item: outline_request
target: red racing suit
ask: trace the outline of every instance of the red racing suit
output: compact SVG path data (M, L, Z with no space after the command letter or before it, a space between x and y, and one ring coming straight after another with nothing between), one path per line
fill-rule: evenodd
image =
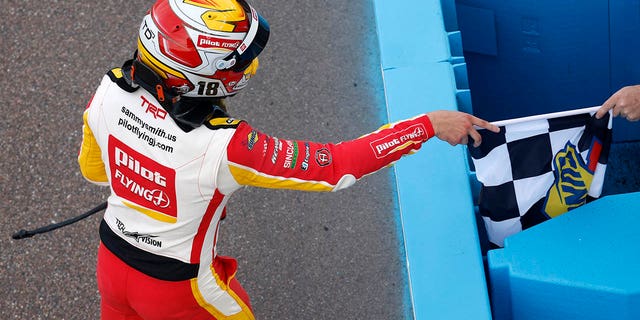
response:
M291 189L310 191L335 191L349 187L362 177L391 164L404 155L418 150L423 142L434 136L434 130L427 115L383 126L374 132L353 140L334 144L282 139L265 134L251 127L247 122L231 118L216 118L189 132L182 131L153 96L144 90L133 87L124 80L121 69L115 68L105 76L84 113L83 140L78 160L83 176L91 182L110 186L111 193L100 229L101 245L131 268L158 281L185 282L190 286L194 301L208 313L210 318L253 319L249 304L241 289L234 289L235 260L217 256L215 246L219 223L225 214L225 205L233 192L244 186ZM111 275L101 274L100 260L98 266L99 279Z

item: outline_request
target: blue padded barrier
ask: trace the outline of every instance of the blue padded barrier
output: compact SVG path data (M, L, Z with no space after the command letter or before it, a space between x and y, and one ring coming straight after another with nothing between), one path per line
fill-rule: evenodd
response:
M460 64L455 64L452 66L453 68L455 78L456 88L458 90L468 90L469 88L466 65L465 63L458 63Z
M468 113L473 114L473 110L471 102L471 94L469 89L465 89L467 90L459 90L456 94L456 98L458 105L458 110L464 112Z
M414 319L492 319L481 252L479 244L464 147L452 147L436 138L423 145L421 151L398 162L395 167L400 212L410 284ZM470 106L461 38L456 22L455 3L451 0L443 0L444 13L439 0L405 0L399 1L374 0L386 101L390 122L396 121L438 109L457 110L459 100Z
M450 50L446 37L440 2L435 0L422 1L412 0L400 0L392 1L374 0L376 21L380 51L381 62L383 70L391 68L404 67L426 62L432 62L447 61L450 57Z
M640 1L634 0L617 0L615 1L610 1L609 9L610 23L611 80L611 85L613 89L628 85L636 84L640 83L640 64L637 60L637 53L640 49Z
M390 122L438 109L462 110L490 120L498 120L598 104L621 86L640 83L640 67L634 54L640 46L640 2L636 0L553 1L443 0L406 0L398 1L374 0L387 107ZM489 252L494 319L640 319L640 279L631 272L640 269L638 239L631 229L640 222L632 213L640 212L640 194L607 197L508 238L506 248ZM395 167L414 315L416 319L492 319L481 254L485 249L475 219L474 204L479 188L462 147L452 147L435 139L424 145L422 151L397 163ZM614 141L640 139L640 126L631 126L616 119ZM581 237L570 239L580 232ZM571 218L580 213L580 219Z
M625 320L640 319L640 239L640 193L630 193L604 197L546 222L507 238L503 249L489 251L488 260L492 287L491 291L494 316L495 320L510 319L579 319L583 320L608 319Z
M454 31L452 32L448 32L448 38L451 58L450 56L449 62L453 64L458 64L465 63L464 59L461 34L459 31Z
M462 146L452 147L445 142L435 139L424 144L421 151L398 162L395 166L407 258L415 319L491 319L481 254L480 250L464 150ZM455 83L452 66L447 63L420 64L409 68L398 68L385 71L385 89L391 122L437 109L456 110ZM431 75L424 78L423 74Z
M456 5L455 0L441 0L441 6L442 14L445 30L448 32L454 32L459 31L458 22L457 23Z

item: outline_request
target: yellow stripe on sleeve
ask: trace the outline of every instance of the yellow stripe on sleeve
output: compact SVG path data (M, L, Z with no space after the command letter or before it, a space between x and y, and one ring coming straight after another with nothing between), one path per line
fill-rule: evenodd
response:
M308 181L295 178L288 178L268 175L257 171L257 170L231 163L230 162L229 168L233 176L239 184L266 188L300 190L304 191L329 192L334 190L335 186L323 181Z

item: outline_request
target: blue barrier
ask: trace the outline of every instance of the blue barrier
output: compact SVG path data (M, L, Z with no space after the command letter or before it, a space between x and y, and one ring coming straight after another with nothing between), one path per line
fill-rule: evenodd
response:
M625 320L640 319L640 278L637 273L640 268L640 233L636 231L640 223L640 192L605 197L506 239L504 248L489 251L488 257L492 286L492 302L495 319L546 319L550 320L579 319L583 320L608 319Z
M640 65L631 53L640 50L640 1L634 0L580 2L576 0L559 1L435 0L374 0L382 69L389 120L394 121L437 109L460 110L492 120L498 120L599 104L621 86L640 83ZM634 227L640 223L640 194L609 196L557 218L508 238L504 249L489 251L487 258L490 277L492 315L482 259L481 244L473 206L479 189L463 147L452 147L436 139L424 145L422 151L395 164L397 187L411 292L414 319L640 319L640 284L634 272L640 269L639 239ZM615 141L640 139L640 127L616 118L614 136Z
M382 70L401 67L412 67L417 64L444 61L450 57L446 33L443 32L443 20L439 1L435 0L423 1L408 0L392 1L375 0L376 23L380 47Z
M464 151L462 147L452 147L443 141L435 140L424 145L420 152L399 162L395 166L403 227L415 319L490 319L490 315L481 253L478 243L478 237ZM456 104L452 66L447 63L433 64L387 70L385 76L387 101L389 106L405 106L397 109L389 108L391 122L433 109L444 109L455 110ZM420 74L430 74L426 79Z
M414 315L415 319L491 319L490 309L469 181L469 173L463 146L453 147L441 141L433 140L423 146L420 152L395 164L400 213L403 231ZM381 1L374 1L386 99L390 122L439 109L457 110L460 101L468 108L470 104L460 33L455 30L455 15L453 11L453 1L448 2L449 11L443 12L440 1Z

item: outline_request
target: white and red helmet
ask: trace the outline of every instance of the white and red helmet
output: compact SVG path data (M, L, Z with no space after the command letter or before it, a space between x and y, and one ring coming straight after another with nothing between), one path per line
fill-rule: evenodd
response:
M233 95L246 86L248 81L255 73L258 67L257 57L266 45L269 35L269 25L245 0L158 0L144 18L139 31L137 60L156 73L162 80L164 87L183 97L196 98L222 98Z

